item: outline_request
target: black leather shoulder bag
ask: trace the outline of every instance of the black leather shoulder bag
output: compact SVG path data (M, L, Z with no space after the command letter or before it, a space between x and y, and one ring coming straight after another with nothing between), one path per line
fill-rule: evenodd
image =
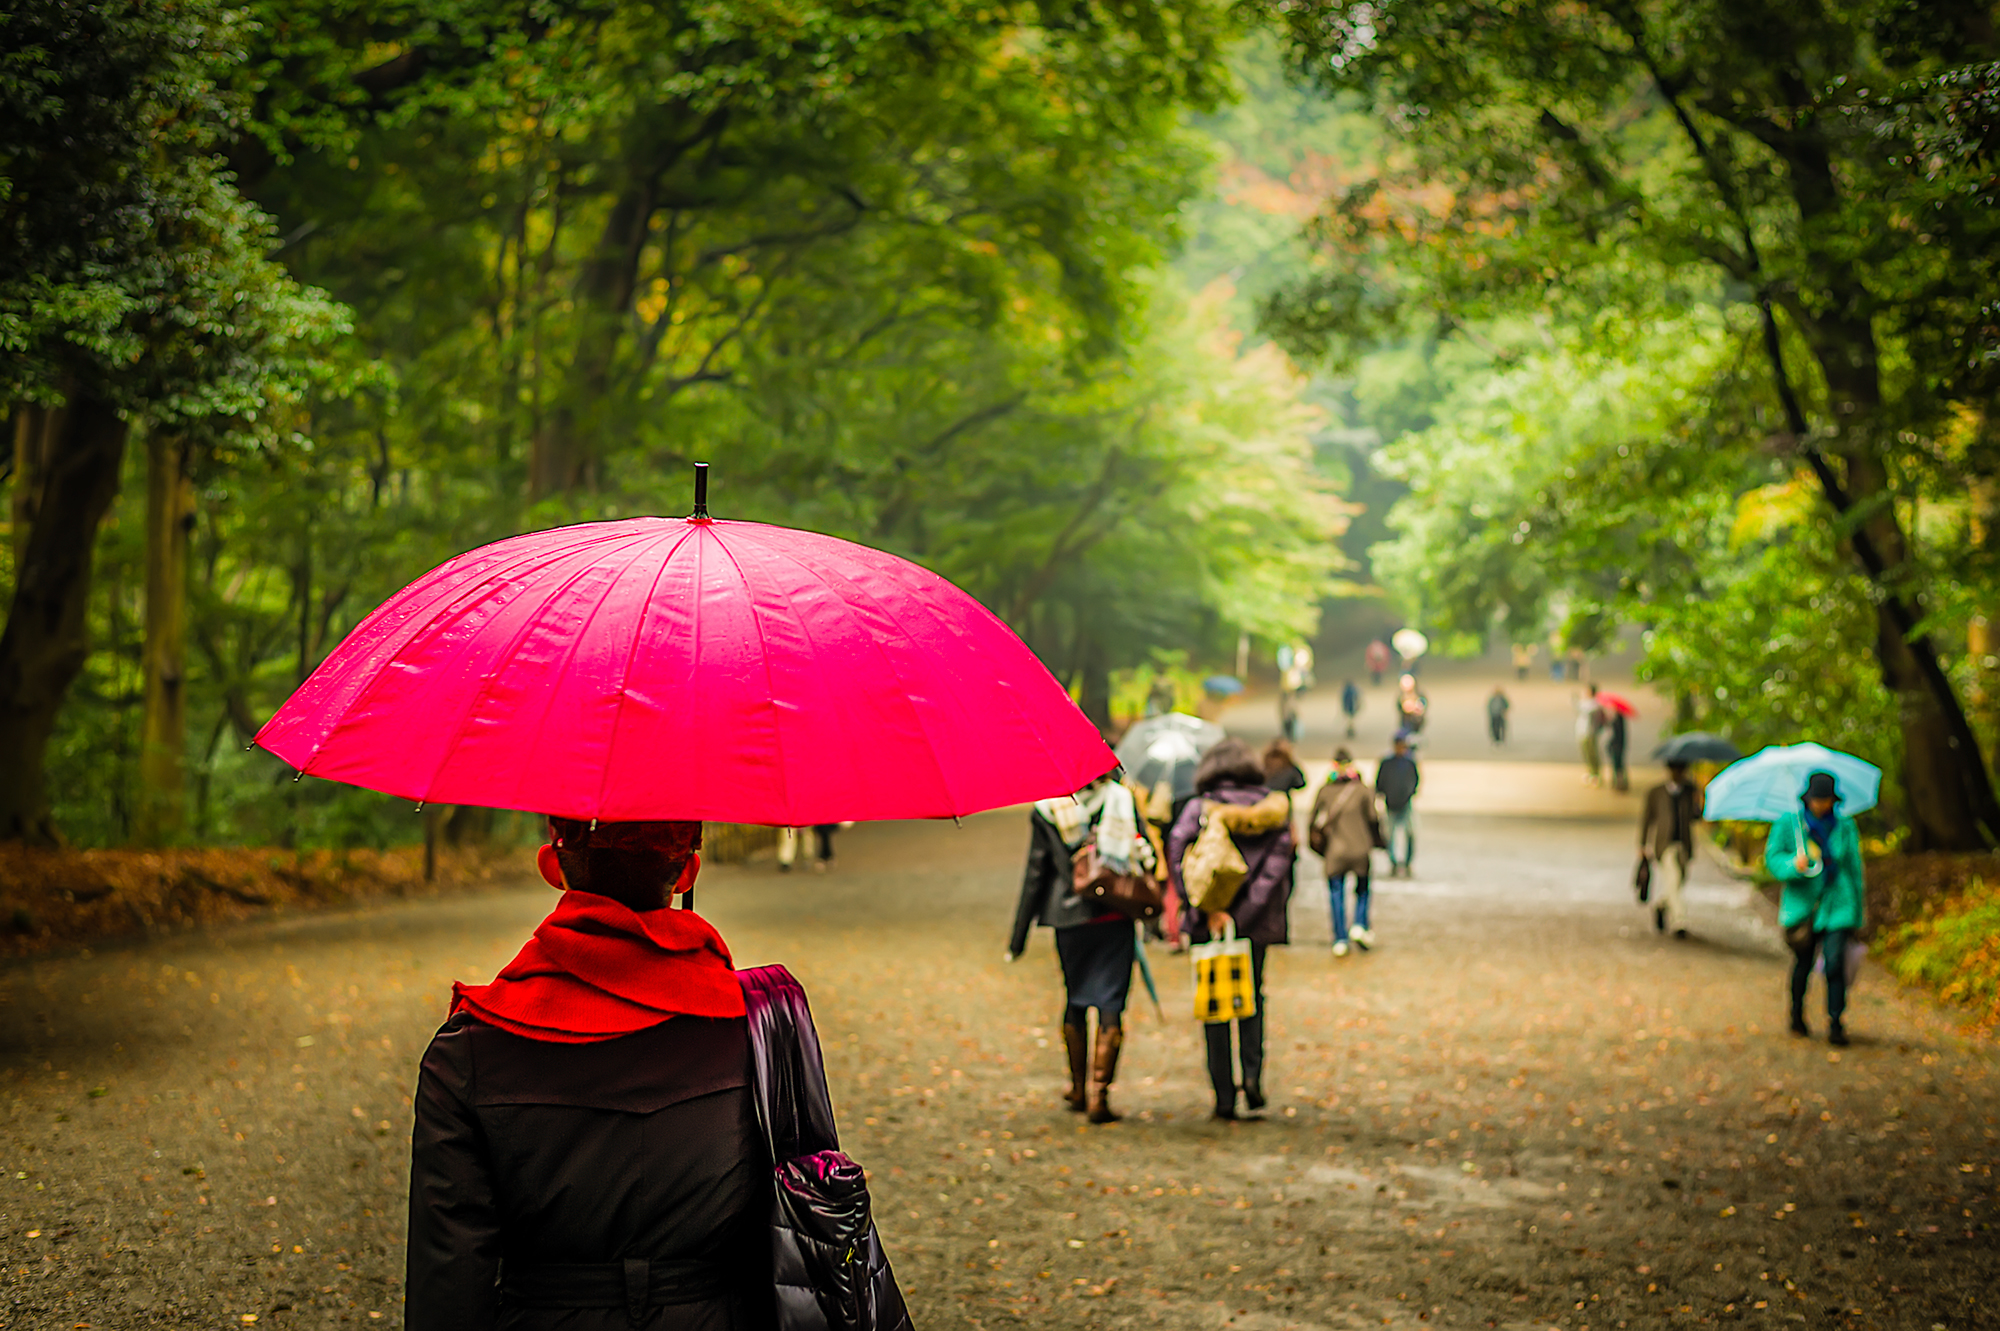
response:
M873 1222L863 1169L839 1148L821 1052L804 991L784 967L772 966L737 972L746 1000L752 1056L754 1100L773 1163L774 1203L771 1231L779 1331L912 1331L911 1321Z

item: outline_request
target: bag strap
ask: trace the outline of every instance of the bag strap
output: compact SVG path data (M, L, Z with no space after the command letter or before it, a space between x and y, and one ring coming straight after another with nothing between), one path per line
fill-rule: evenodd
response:
M835 1119L825 1078L822 1053L803 988L784 966L775 965L736 972L745 997L751 1049L753 1100L773 1164L839 1148Z

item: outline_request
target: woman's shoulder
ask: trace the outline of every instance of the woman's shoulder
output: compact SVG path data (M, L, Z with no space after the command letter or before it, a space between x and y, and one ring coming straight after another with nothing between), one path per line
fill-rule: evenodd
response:
M688 1099L748 1085L749 1028L747 1018L678 1016L631 1033L587 1041L548 1041L510 1032L460 1014L437 1033L425 1060L425 1068L464 1087L470 1099L479 1104L559 1104L647 1113Z

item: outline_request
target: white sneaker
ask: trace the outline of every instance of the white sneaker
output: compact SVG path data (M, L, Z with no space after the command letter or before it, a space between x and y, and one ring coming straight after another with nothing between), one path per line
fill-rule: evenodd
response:
M1363 950L1371 950L1373 941L1372 930L1365 928L1356 927L1352 932L1352 937L1356 945Z
M1333 945L1332 951L1334 956L1341 957L1348 955L1349 951L1349 944L1345 941L1336 941Z

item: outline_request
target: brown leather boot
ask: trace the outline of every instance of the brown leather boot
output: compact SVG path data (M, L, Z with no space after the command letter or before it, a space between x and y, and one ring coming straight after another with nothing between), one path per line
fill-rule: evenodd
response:
M1087 1110L1087 1074L1089 1058L1088 1035L1085 1026L1065 1023L1062 1028L1064 1044L1070 1073L1070 1087L1065 1097L1065 1104L1070 1111L1081 1113Z
M1115 1077L1119 1054L1122 1044L1122 1027L1099 1028L1092 1053L1088 1094L1088 1120L1093 1123L1102 1124L1120 1121L1122 1117L1111 1109L1108 1099L1108 1091Z

